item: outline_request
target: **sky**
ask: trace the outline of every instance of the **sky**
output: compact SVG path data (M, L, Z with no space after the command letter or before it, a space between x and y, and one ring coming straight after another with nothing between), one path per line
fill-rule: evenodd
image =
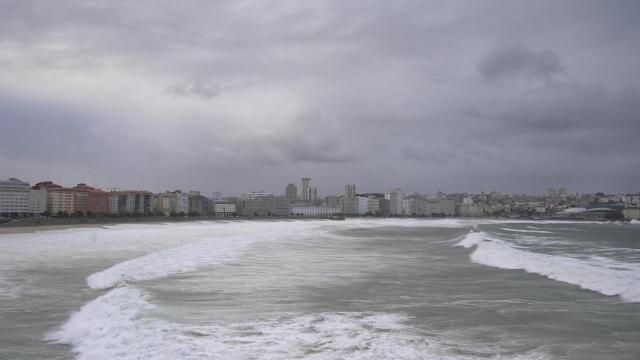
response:
M344 184L357 184L359 192L385 192L397 187L419 193L496 191L518 193L545 193L547 188L567 187L571 192L639 192L640 183L640 1L626 1L489 1L267 1L56 1L0 0L0 178L16 177L33 183L47 179L69 187L82 181L106 189L199 190L206 195L219 190L225 195L261 190L282 194L287 183L300 183L300 177L311 177L321 196L344 192Z

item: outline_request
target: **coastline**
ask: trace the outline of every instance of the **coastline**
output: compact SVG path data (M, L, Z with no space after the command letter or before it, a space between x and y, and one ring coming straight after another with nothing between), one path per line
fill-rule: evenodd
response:
M106 224L68 224L64 225L62 224L60 225L46 225L24 226L4 227L0 227L0 235L22 234L48 231L63 230L77 228L95 228L104 226Z
M34 233L34 232L62 230L78 228L97 228L114 225L133 224L157 224L194 222L207 221L243 221L250 220L254 221L277 220L318 220L327 218L305 217L202 217L182 218L160 217L150 217L148 218L93 218L89 219L85 218L67 219L43 219L39 221L32 221L28 223L8 223L0 224L0 235L11 234Z
M36 220L28 219L31 222L11 223L0 224L0 235L18 234L71 229L78 228L98 228L111 225L134 224L158 224L207 221L245 221L250 220L254 221L277 220L328 220L327 218L321 217L236 217L203 217L181 218L162 217L134 218L77 218L57 219L53 218ZM589 221L582 219L552 218L527 219L525 218L518 219L508 218L500 218L507 220L526 220ZM495 219L497 218L451 217L450 219ZM408 219L437 219L435 218L405 217L400 217ZM627 219L622 222L629 222ZM386 218L384 217L375 217L378 218Z
M43 231L61 230L77 228L96 228L113 225L130 224L157 224L177 222L211 221L216 220L226 221L238 218L220 218L204 217L181 219L158 217L152 218L93 218L89 219L85 218L71 219L50 219L32 220L28 222L10 223L0 224L0 235L7 234L29 233Z

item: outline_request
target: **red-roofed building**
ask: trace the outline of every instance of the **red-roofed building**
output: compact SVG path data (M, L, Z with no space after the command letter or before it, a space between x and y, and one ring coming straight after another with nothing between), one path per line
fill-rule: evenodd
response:
M76 200L75 209L77 211L81 211L85 213L89 212L93 214L107 214L109 211L109 193L102 190L91 187L83 183L80 183L72 189L76 192L75 202Z

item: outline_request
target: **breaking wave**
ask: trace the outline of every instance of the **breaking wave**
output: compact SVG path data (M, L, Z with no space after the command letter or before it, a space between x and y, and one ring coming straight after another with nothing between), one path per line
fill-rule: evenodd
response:
M247 246L252 243L271 238L268 234L248 235L224 238L217 238L185 245L153 253L117 264L105 270L90 275L87 279L88 286L94 289L106 289L131 281L136 281L156 279L173 274L193 271L201 267L218 263L234 258Z
M289 359L293 358L314 359L340 358L359 359L407 359L446 358L435 354L434 344L424 337L416 335L411 327L405 323L410 319L401 314L375 313L323 313L307 315L287 314L281 318L210 326L191 326L174 323L150 316L154 306L147 301L147 295L134 287L123 287L114 289L85 305L66 322L59 330L48 335L47 340L56 343L71 345L79 360L122 359Z
M517 248L511 245L506 241L492 236L482 231L469 233L458 245L467 248L476 247L470 257L473 262L505 269L518 269L537 274L559 281L576 285L584 289L595 291L608 296L619 295L625 302L640 302L640 267L636 264L618 262L608 259L597 258L581 259L565 256L536 253Z
M532 230L520 229L504 228L500 228L500 230L512 232L525 233L531 233L544 234L548 234L552 233L550 231L538 230Z

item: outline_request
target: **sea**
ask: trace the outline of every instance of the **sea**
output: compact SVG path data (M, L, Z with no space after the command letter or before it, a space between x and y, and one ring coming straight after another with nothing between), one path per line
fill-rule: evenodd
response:
M152 224L133 224L0 235L0 359L80 359L84 360L175 359L627 359L640 359L640 225L636 222L591 222L466 219L357 219L344 220L212 221Z

